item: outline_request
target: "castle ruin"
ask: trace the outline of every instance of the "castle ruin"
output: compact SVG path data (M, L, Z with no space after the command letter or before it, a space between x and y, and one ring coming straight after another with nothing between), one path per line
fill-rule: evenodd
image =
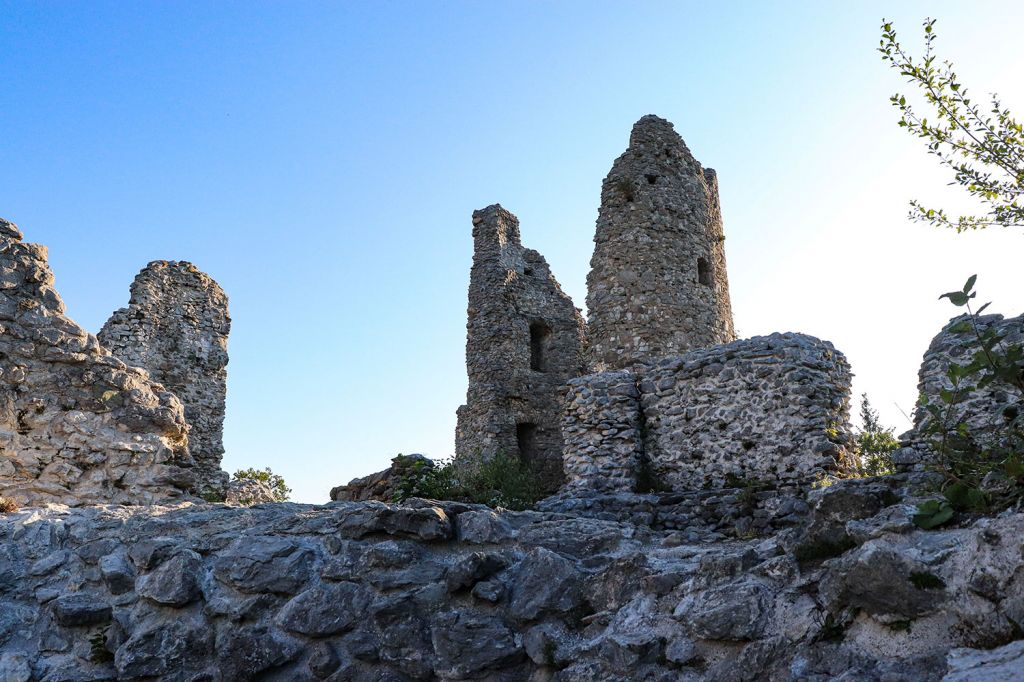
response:
M65 314L64 304L55 289L45 246L24 243L16 225L0 219L0 403L0 494L23 504L163 503L184 497L194 486L193 461L187 445L188 429L181 400L140 369L123 363Z
M592 369L619 369L735 340L724 249L724 237L715 172L697 162L670 122L649 114L633 125L628 148L614 163L603 183L591 270L587 278L588 333Z
M473 213L474 256L470 277L466 352L468 383L466 404L457 410L456 459L466 463L488 459L499 453L519 455L553 490L562 482L562 437L559 424L562 396L566 382L584 371L584 323L581 315L554 278L546 261L537 251L522 247L517 217L497 204Z
M572 490L636 491L652 483L673 491L723 488L748 480L798 485L848 465L850 372L845 357L826 342L801 334L778 334L735 342L716 173L700 166L670 122L649 114L634 124L627 150L614 163L603 183L587 296L589 319L585 325L539 255L520 246L518 224L513 215L495 205L474 214L474 259L471 274L467 349L468 403L458 410L456 456L464 461L477 454L516 453L549 483L565 481Z
M155 261L148 264L137 276L131 286L128 306L115 311L98 334L100 343L127 364L146 369L153 380L159 382L181 399L189 426L189 448L195 463L194 471L199 493L224 496L229 476L219 468L224 451L222 439L226 396L227 337L230 331L227 296L215 281L188 262Z

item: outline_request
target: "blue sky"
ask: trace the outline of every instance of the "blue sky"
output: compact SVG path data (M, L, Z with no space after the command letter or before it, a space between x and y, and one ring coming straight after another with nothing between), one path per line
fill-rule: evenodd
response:
M902 430L916 395L916 370L927 343L953 310L935 297L975 273L995 312L1020 314L1020 233L949 234L906 222L906 201L913 197L964 206L920 144L897 128L887 97L902 85L875 53L882 16L893 19L908 45L920 47L919 23L927 15L938 17L939 47L978 94L994 90L1024 113L1024 50L1017 34L1024 12L1017 3L885 3L635 2L323 2L0 2L0 215L19 224L30 241L45 243L70 315L94 333L127 296L132 277L151 259L188 259L219 281L230 295L232 316L225 468L268 465L286 477L299 501L325 501L330 487L382 468L398 452L444 457L452 452L455 410L465 396L465 316L472 210L498 201L520 217L524 244L543 252L566 291L582 306L601 180L626 144L632 122L650 112L671 119L699 160L719 172L735 318L741 336L798 330L831 340L852 360L856 393L867 391L887 422Z

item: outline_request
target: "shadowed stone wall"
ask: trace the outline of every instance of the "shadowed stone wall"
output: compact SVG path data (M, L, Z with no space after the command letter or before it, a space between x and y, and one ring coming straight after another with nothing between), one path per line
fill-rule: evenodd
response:
M114 312L98 335L101 344L126 363L146 369L151 377L175 393L184 404L186 418L190 426L189 449L196 463L195 470L199 492L224 494L229 476L219 468L224 451L222 440L226 395L227 340L230 328L227 296L215 281L188 262L153 261L139 273L132 284L129 305Z
M552 488L562 482L562 440L559 426L562 394L567 381L583 372L585 332L583 319L569 297L561 289L540 253L522 246L517 218L497 204L473 213L474 255L470 278L466 354L468 385L466 404L459 408L456 435L456 457L467 462L501 453L518 453Z
M590 343L590 365L596 370L627 368L639 362L648 362L694 349L732 341L735 337L730 304L717 181L714 170L701 168L669 121L650 115L642 118L633 126L628 149L614 163L603 183L591 270L587 279L588 334Z
M640 396L635 373L625 370L618 370L587 375L570 381L563 412L562 428L565 445L563 462L569 490L635 491L643 453Z
M0 494L24 504L58 503L71 505L109 502L135 504L165 502L182 496L194 483L187 443L187 428L180 400L140 369L128 366L101 347L97 339L64 315L64 305L54 288L45 246L24 243L16 225L0 219Z

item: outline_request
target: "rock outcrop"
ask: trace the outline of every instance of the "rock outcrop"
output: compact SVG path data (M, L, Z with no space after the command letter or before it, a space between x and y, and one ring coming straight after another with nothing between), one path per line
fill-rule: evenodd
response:
M521 246L518 219L497 204L473 213L474 258L470 277L466 355L468 384L466 404L459 408L456 435L456 457L464 465L499 454L517 454L552 490L562 482L562 439L560 428L561 397L568 380L583 373L585 332L582 316L554 278L544 258L538 252Z
M944 390L952 390L952 384L947 374L951 364L969 365L981 348L969 319L964 315L951 320L932 341L924 356L919 372L919 393L933 405L943 405L940 394ZM1021 397L1017 391L1007 390L1005 384L993 383L987 387L969 392L954 408L954 414L950 416L950 424L966 423L971 432L980 436L997 430L1005 421L1004 410L1021 408ZM994 328L1002 340L995 350L1004 351L1009 345L1024 345L1024 316L1005 318L1001 315L982 315L975 320L979 330ZM929 418L927 411L919 408L914 413L915 430L920 431ZM987 370L969 380L974 384L986 374ZM969 329L959 330L958 326L967 324Z
M319 680L346 681L415 680L593 681L634 680L900 680L917 682L983 679L986 671L1013 671L1021 662L1019 634L1024 622L1024 573L1020 572L1024 514L1007 514L959 528L924 533L909 523L914 507L879 494L876 483L854 481L816 492L807 526L767 537L712 543L690 541L632 524L537 512L495 512L484 507L414 500L402 506L372 502L311 505L277 504L244 509L218 505L28 510L0 516L0 678L7 680Z
M614 163L603 183L592 261L587 281L588 334L592 369L596 371L625 368L692 350L732 341L735 337L729 294L722 222L715 171L701 167L669 122L652 115L642 117L633 127L628 148Z
M400 494L403 480L416 478L424 471L435 468L434 462L425 456L418 454L399 455L391 460L392 464L388 469L351 480L348 484L334 487L330 492L330 500L335 501L364 501L375 500L387 502L395 501Z
M146 369L152 377L178 396L184 405L186 418L190 426L188 447L194 459L197 490L202 494L224 495L229 475L219 468L224 451L222 439L226 396L227 341L230 327L227 296L215 281L190 263L182 261L153 261L137 275L131 286L129 306L115 311L98 335L101 344L127 364Z
M127 365L102 348L98 341L64 314L64 305L53 286L54 279L48 265L46 247L22 242L22 234L14 224L0 219L0 454L0 494L28 506L55 502L72 505L109 502L143 505L178 499L195 484L187 443L187 429L181 401L142 371Z

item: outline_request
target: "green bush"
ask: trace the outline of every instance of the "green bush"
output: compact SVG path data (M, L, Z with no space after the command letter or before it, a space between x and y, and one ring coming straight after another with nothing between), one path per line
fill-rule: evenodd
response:
M861 476L876 476L892 474L895 470L892 458L893 453L899 446L899 442L893 433L893 428L882 427L878 413L871 405L866 393L862 394L861 413L862 426L856 435L855 445L860 462L857 473Z
M239 480L255 480L265 482L270 486L273 491L276 501L283 502L288 500L292 489L287 486L283 477L275 473L268 467L261 470L253 468L243 469L236 471L234 475L234 479Z
M413 460L399 475L394 501L400 502L411 497L417 497L482 504L516 510L528 509L545 496L540 479L517 456L500 453L486 461L472 464L450 460L437 462L432 465L420 460Z

